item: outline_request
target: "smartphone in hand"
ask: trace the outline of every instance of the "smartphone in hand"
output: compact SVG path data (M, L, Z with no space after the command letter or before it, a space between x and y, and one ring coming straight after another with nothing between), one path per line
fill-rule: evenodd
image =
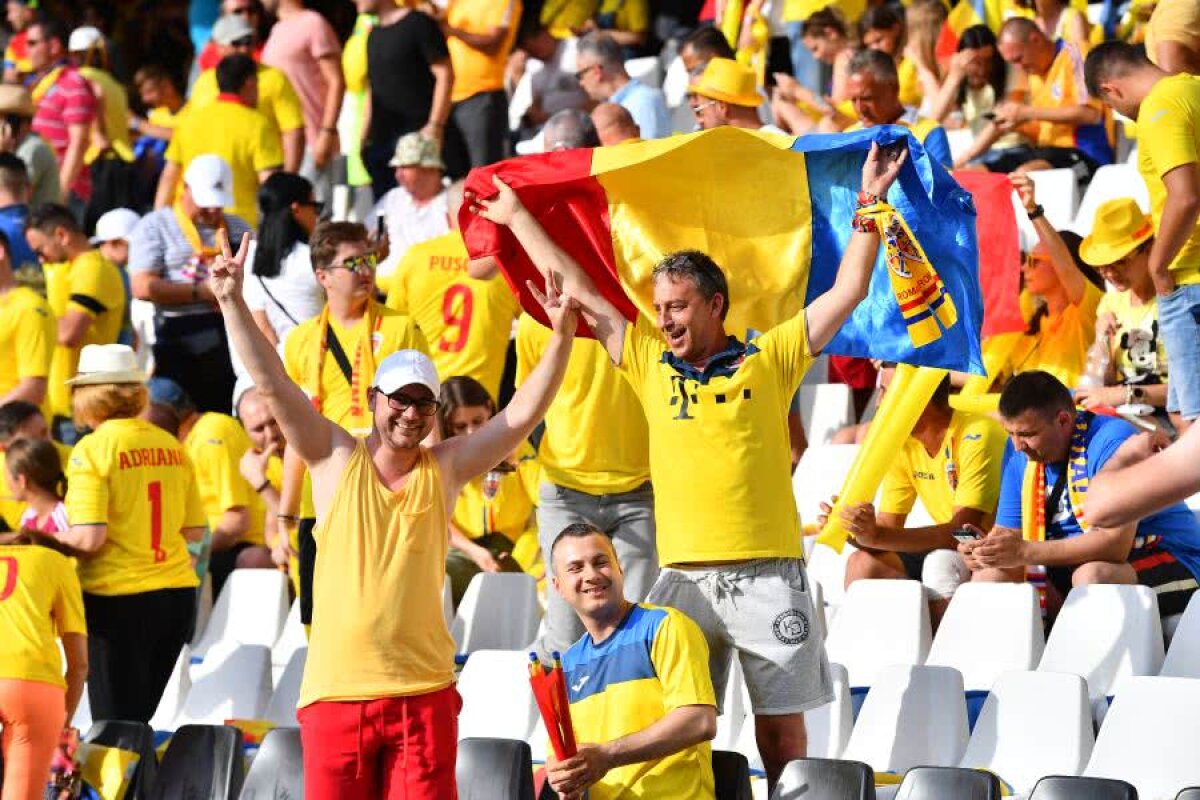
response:
M953 537L960 543L968 543L976 541L980 538L979 534L975 531L969 528L964 527L956 530L952 533Z

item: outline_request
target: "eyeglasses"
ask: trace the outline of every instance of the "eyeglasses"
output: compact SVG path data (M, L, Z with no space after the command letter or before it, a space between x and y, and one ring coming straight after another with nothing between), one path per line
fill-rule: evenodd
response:
M414 408L420 416L427 417L433 416L437 411L439 404L436 400L424 398L414 398L407 395L397 393L390 395L384 395L387 399L390 408L402 412L410 408Z
M245 48L250 48L254 46L255 41L253 36L246 36L230 42L230 47Z
M691 105L691 110L694 116L698 116L708 107L713 105L717 102L713 100L710 100L703 103Z
M321 201L311 200L306 200L304 201L299 201L298 205L312 208L318 215L324 210L325 203Z
M577 70L574 75L577 82L582 81L584 75L585 75L592 70L600 66L598 63L589 65Z
M43 44L46 40L38 39L26 38L26 47L37 46Z
M257 10L252 6L243 6L241 7L229 9L229 15L252 15L257 13Z
M342 262L330 265L327 270L344 269L354 274L361 274L374 273L377 267L378 259L376 253L368 253L344 259Z

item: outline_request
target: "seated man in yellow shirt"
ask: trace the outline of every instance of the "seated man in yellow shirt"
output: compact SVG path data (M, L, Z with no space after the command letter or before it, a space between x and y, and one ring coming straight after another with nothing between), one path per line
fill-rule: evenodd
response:
M550 785L566 800L587 797L591 800L632 797L703 799L715 797L710 741L716 733L717 704L708 669L708 647L698 625L676 609L631 603L625 599L622 573L611 539L587 523L576 523L559 532L551 547L554 589L574 608L587 632L563 656L570 711L579 751L561 762L548 755L547 772Z
M970 572L956 551L958 544L952 533L968 524L984 529L989 526L997 503L1006 437L1000 426L989 418L955 411L950 407L950 384L948 376L935 392L884 479L878 510L868 503L849 506L840 511L844 523L860 549L851 556L847 565L846 584L862 579L915 579L923 582L935 620L941 616L958 586L970 579ZM918 527L905 527L906 519L919 498L934 524ZM881 369L881 391L885 390L894 374L894 365Z

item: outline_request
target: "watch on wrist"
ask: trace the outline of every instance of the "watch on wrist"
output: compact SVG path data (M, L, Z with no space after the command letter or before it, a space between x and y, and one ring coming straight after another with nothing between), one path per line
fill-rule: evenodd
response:
M1045 210L1041 204L1036 204L1034 208L1027 211L1028 219L1032 221L1044 216Z

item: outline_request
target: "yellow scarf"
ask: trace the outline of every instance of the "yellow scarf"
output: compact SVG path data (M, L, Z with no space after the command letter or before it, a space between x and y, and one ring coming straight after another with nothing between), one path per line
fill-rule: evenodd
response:
M207 278L208 270L208 265L220 251L218 247L204 245L197 227L178 199L172 206L174 217L180 229L192 250L193 255L184 271L192 280L199 281ZM227 224L223 216L218 226L218 230L227 230ZM215 234L214 243L218 240Z
M36 107L54 86L65 67L60 65L52 70L36 82L31 92L31 99Z
M915 347L921 347L940 338L943 330L952 327L957 321L956 307L935 269L900 214L889 204L881 201L857 210L857 215L873 220L883 242L891 286L907 326L911 341Z
M371 299L368 303L365 318L365 332L358 340L352 357L350 383L351 403L350 408L351 424L342 426L351 430L365 427L369 428L369 421L363 419L367 406L367 390L376 368L373 337L383 324L375 300ZM330 314L328 303L323 309L318 320L319 355L314 368L308 377L306 388L316 411L323 413L322 375L328 348L327 344L330 332Z
M1067 468L1067 488L1071 505L1081 529L1086 532L1089 526L1083 516L1083 504L1089 483L1087 468L1086 433L1094 415L1081 410L1077 413L1069 451ZM1022 492L1022 528L1023 538L1028 541L1045 541L1047 521L1045 517L1046 513L1045 465L1029 460L1023 473Z

